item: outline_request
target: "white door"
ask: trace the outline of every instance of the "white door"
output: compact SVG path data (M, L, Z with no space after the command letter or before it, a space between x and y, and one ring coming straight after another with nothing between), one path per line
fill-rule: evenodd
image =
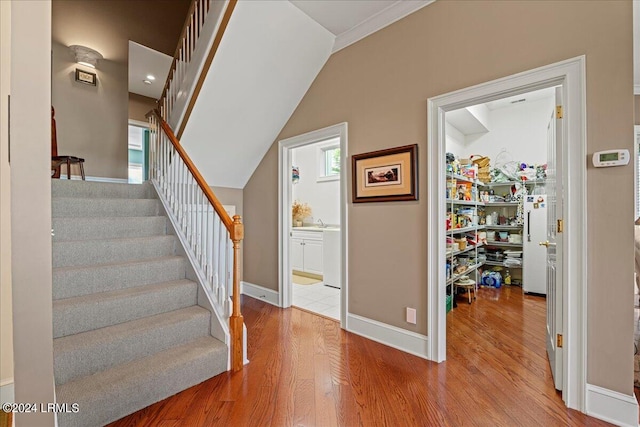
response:
M562 233L558 228L559 220L562 221L563 203L562 172L562 113L558 114L558 111L553 111L548 127L547 168L547 214L548 218L547 227L547 240L539 243L546 247L547 324L546 339L547 352L556 390L562 390L563 384L563 362L562 345L563 323L562 315L563 295L562 270ZM561 88L556 88L556 106L562 106L562 99Z
M291 252L290 263L292 270L304 271L304 258L303 254L304 252L303 239L295 238L291 238L290 242L291 242L290 250Z

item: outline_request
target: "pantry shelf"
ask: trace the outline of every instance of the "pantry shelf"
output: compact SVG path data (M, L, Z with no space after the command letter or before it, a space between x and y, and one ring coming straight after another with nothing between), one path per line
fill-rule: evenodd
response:
M493 241L487 241L486 246L496 246L515 247L522 247L522 243L501 242Z
M446 203L449 204L467 206L481 206L485 204L481 202L479 202L462 200L448 199L446 199Z
M483 246L483 244L479 244L477 245L472 245L466 246L468 247L463 250L455 251L453 253L449 252L447 252L447 256L453 255L454 256L468 252L472 251L473 250L479 248Z
M446 177L450 179L455 179L458 181L462 181L467 182L478 185L485 185L480 181L473 179L463 175L456 174L450 173L446 173Z
M506 207L517 206L518 204L518 202L486 202L482 204L488 207Z
M474 265L469 267L464 271L454 275L450 278L447 281L447 285L452 284L457 280L458 280L463 276L467 275L475 271L483 265L485 263L478 263Z
M519 181L514 181L494 182L490 182L479 184L485 187L489 187L508 186L516 184L534 185L535 184L544 184L546 180L523 180Z

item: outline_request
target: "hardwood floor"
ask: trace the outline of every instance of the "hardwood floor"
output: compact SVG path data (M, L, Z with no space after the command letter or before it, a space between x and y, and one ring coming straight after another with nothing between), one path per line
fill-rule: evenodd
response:
M115 426L328 426L603 426L608 424L564 407L560 395L553 387L544 344L545 301L542 297L523 296L520 287L497 289L479 289L477 301L469 306L460 296L458 307L448 314L448 360L439 365L341 330L337 322L295 309L283 310L249 297L243 297L243 312L249 333L248 356L251 362L238 374L225 373L111 424Z

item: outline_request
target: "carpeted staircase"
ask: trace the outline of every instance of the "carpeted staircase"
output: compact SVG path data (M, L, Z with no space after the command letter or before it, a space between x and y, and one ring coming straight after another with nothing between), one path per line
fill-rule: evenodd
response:
M101 426L143 408L227 370L228 348L210 335L211 313L197 304L198 284L186 278L187 260L179 254L179 239L167 232L171 227L151 184L134 185L61 180L52 180L53 248L53 308L54 364L57 403L78 403L79 413L62 413L58 415L59 426Z

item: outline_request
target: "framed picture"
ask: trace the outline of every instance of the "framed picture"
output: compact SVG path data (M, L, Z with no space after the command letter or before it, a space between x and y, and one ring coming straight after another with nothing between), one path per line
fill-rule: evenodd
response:
M94 73L89 72L76 68L75 73L75 81L94 86L96 86L97 82L96 74Z
M353 202L409 201L418 199L417 180L417 144L354 155L352 157Z

